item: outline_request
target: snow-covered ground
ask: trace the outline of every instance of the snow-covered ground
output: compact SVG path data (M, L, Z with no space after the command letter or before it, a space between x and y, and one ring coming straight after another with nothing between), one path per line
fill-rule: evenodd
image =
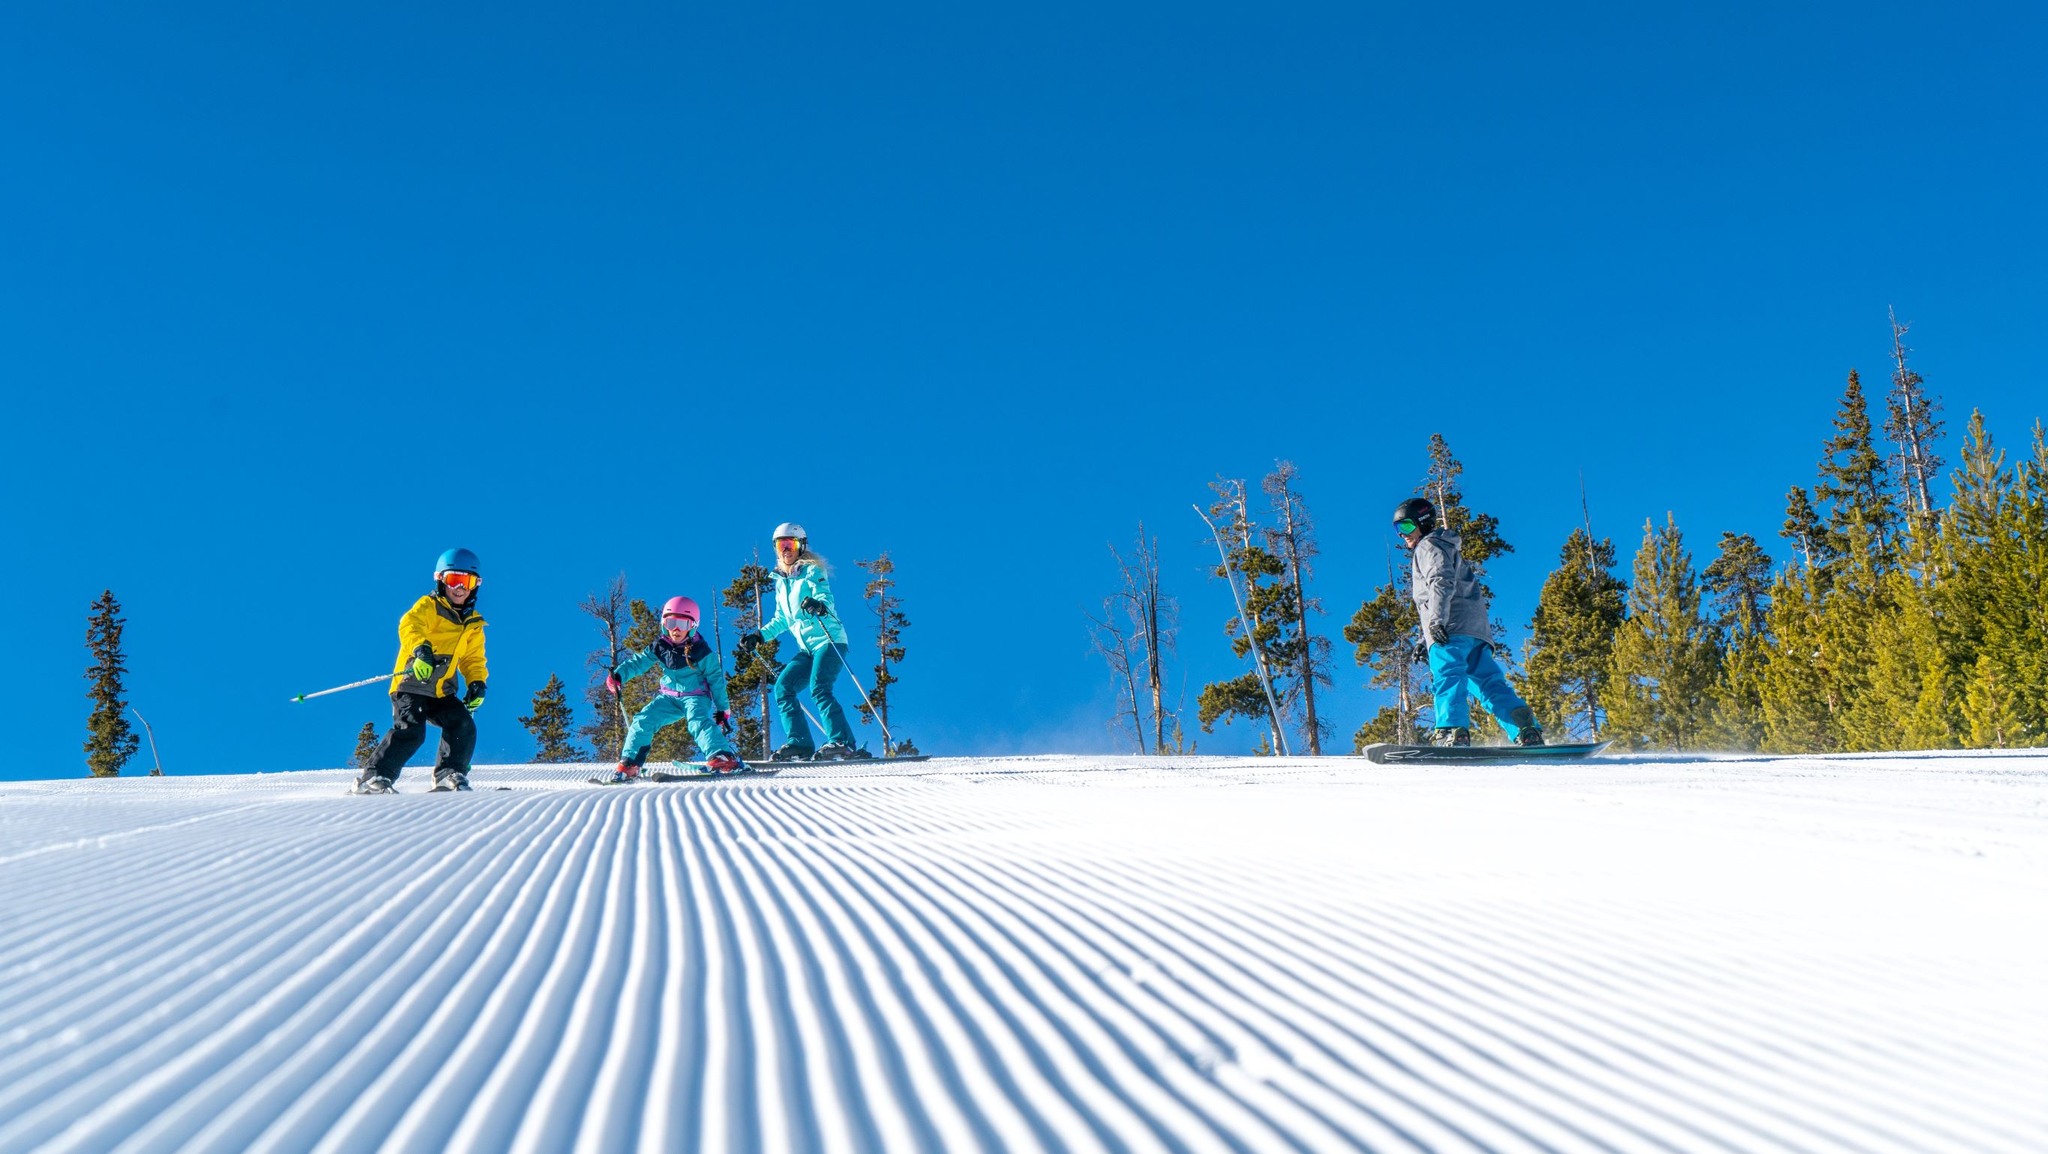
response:
M593 767L479 767L474 794L344 797L345 772L0 784L0 1150L796 1150L1149 1149L2048 1149L2048 756L1607 761L1562 768L1382 769L1355 759L957 759L884 767L798 767L777 778L602 789L583 784Z

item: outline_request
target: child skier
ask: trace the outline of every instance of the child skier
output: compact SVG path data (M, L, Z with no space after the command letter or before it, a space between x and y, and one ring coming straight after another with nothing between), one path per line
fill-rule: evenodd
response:
M757 631L740 639L740 653L751 654L753 647L788 631L799 646L777 676L774 696L786 742L772 753L772 761L869 758L873 755L854 746L854 736L846 714L831 689L843 665L844 628L836 613L823 558L809 549L805 530L796 523L783 523L773 532L777 566L773 572L777 613ZM828 744L816 748L798 694L806 689L817 710Z
M472 713L484 703L486 688L485 621L475 606L480 579L477 558L470 550L457 548L444 552L436 563L433 592L420 598L398 621L399 646L391 686L394 722L377 747L375 760L362 772L352 792L360 794L390 793L405 763L423 744L427 723L440 727L441 738L434 767L434 791L469 791L467 775L477 738ZM467 686L460 701L453 694L458 672Z
M1486 602L1472 568L1461 556L1461 537L1438 528L1435 506L1421 497L1403 501L1394 512L1394 527L1411 553L1412 592L1424 633L1415 658L1427 663L1431 674L1435 719L1432 744L1440 746L1470 746L1469 694L1476 692L1482 707L1500 722L1512 742L1525 746L1544 745L1544 737L1528 705L1515 692L1492 657Z
M695 600L680 596L670 599L663 608L659 635L648 649L627 655L607 676L607 687L616 697L626 681L659 664L661 671L659 692L633 717L624 741L622 759L611 778L613 784L637 780L647 758L655 732L679 721L686 723L693 741L706 754L706 765L713 773L730 774L746 769L730 743L731 722L726 680L719 657L697 631L701 613Z

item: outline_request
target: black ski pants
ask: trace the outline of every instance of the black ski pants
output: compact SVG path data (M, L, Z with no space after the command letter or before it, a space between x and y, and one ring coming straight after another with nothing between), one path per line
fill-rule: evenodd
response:
M476 741L476 731L473 717L467 707L456 697L433 697L401 692L393 694L393 724L378 744L375 760L366 774L395 781L406 762L423 744L429 723L440 727L441 736L434 768L436 778L447 772L468 772Z

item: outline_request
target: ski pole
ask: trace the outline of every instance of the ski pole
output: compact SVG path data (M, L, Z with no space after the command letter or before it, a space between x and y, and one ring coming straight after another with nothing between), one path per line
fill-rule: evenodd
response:
M301 694L289 699L292 702L301 702L313 697L317 697L387 681L395 674L385 673L379 675L331 688L313 692Z
M854 683L870 713L876 720L883 732L885 748L885 756L889 756L893 741L885 721L851 669L844 652L836 641L831 640L828 633L827 639L842 663L850 680Z

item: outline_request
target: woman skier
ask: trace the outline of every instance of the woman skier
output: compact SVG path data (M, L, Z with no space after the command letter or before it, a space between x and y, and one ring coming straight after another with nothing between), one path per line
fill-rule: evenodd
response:
M423 744L427 724L438 725L442 733L434 768L434 791L470 790L467 775L477 738L472 713L483 704L486 688L485 621L475 607L480 576L477 555L464 548L445 551L436 562L433 591L419 599L398 621L399 647L391 685L393 724L379 743L373 763L362 772L352 792L363 794L389 793L404 764ZM458 672L466 684L461 700L454 697L454 683Z
M1472 568L1461 555L1461 538L1438 527L1435 507L1424 498L1412 498L1402 502L1394 512L1393 526L1411 553L1412 592L1424 635L1415 657L1430 669L1434 699L1435 727L1431 743L1438 746L1470 746L1469 698L1475 691L1483 708L1500 722L1511 741L1524 747L1546 744L1529 706L1517 695L1492 657L1487 603Z
M797 523L782 523L774 531L776 615L756 632L741 638L739 660L745 665L755 646L789 632L797 643L797 652L788 658L775 681L775 699L786 742L773 752L772 761L869 758L873 755L856 747L847 715L833 695L832 686L844 664L845 629L837 614L824 559L809 549L805 530ZM828 743L816 748L798 693L808 691Z
M694 599L677 595L664 605L660 622L660 634L648 649L631 653L607 674L607 688L616 696L622 692L623 683L658 665L661 669L659 689L654 697L634 715L625 737L620 762L610 780L617 784L637 780L648 756L654 734L679 720L687 725L692 740L705 755L707 769L716 774L732 774L746 769L730 742L731 723L726 678L718 655L697 631L701 612Z

